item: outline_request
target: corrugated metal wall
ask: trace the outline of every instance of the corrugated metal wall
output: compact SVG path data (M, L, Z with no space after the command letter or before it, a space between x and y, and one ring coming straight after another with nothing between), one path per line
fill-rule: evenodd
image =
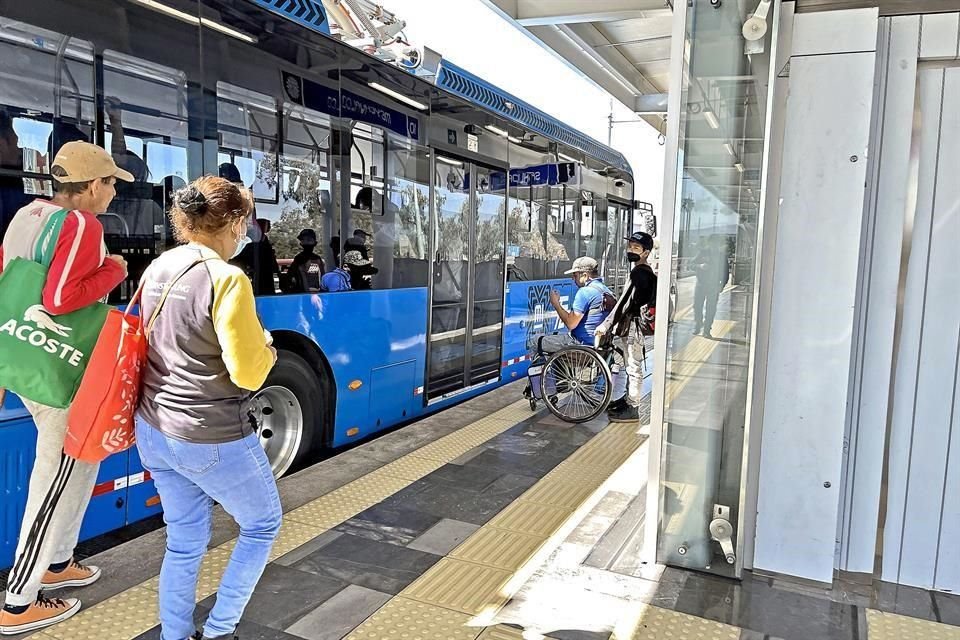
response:
M840 530L838 568L850 571L872 573L878 550L882 555L881 576L884 580L928 588L960 591L960 462L960 272L955 265L960 238L960 117L960 14L894 17L882 20L876 134L871 146L873 167L865 223L862 281L855 332L855 374L852 379L842 526Z

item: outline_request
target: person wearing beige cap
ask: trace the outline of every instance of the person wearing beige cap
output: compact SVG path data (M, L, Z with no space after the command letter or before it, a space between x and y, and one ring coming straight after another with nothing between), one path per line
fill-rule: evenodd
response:
M593 345L595 329L605 320L616 299L600 278L598 262L593 258L588 256L576 258L571 268L564 273L571 276L578 288L570 309L564 309L559 294L555 289L550 292L550 302L564 326L570 331L569 336L549 336L540 343L550 350L555 350L572 341L582 344Z
M80 610L80 600L51 598L45 594L57 589L90 585L101 576L97 567L83 565L73 559L81 523L93 490L99 465L76 461L62 454L69 409L52 408L23 399L38 429L36 454L14 565L9 574L4 606L0 613L0 634L16 634L34 631L70 618ZM78 310L103 299L127 277L126 263L122 257L107 255L102 227L96 216L106 210L115 196L115 180L133 181L133 175L119 168L106 150L92 144L77 141L64 144L50 166L56 194L51 200L38 199L19 210L12 220L0 248L0 272L15 258L34 260L43 229L52 216L63 216L62 226L54 248L42 297L44 311L54 316Z

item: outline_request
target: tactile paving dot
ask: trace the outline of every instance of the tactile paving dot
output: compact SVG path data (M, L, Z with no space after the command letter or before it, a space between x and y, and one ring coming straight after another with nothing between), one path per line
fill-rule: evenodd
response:
M739 628L690 615L643 604L634 612L618 622L610 640L739 640L740 636Z
M960 627L952 626L869 609L866 612L869 640L960 640Z
M475 640L483 628L467 626L471 616L428 604L414 601L401 597L395 597L347 636L345 640Z
M129 640L149 630L159 623L158 595L156 591L139 586L130 589L88 609L82 611L70 619L45 630L46 634L58 640Z

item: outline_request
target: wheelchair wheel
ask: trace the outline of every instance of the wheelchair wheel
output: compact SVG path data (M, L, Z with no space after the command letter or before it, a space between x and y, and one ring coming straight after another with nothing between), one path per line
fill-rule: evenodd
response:
M540 381L543 400L552 414L565 421L575 423L587 422L601 414L607 407L612 396L613 377L610 368L604 358L591 348L583 346L571 346L558 351L548 358Z

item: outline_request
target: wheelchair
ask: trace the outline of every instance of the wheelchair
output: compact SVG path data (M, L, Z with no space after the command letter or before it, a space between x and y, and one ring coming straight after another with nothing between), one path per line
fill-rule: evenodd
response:
M603 413L611 401L615 380L624 367L624 352L608 337L596 347L572 342L558 346L543 340L552 336L540 336L537 341L537 348L528 371L528 383L524 392L532 411L536 410L539 402L543 402L554 416L566 422L581 423L590 421Z

